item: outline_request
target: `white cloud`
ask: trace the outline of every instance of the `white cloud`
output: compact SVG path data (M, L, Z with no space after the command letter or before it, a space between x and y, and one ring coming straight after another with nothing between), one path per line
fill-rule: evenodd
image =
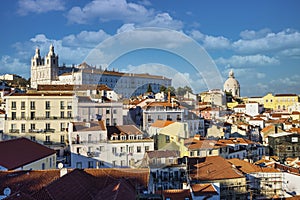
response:
M281 56L294 58L298 58L299 60L300 56L300 48L294 48L290 49L287 49L279 52L278 55Z
M59 40L47 38L47 36L43 34L39 34L35 36L28 41L23 43L18 43L14 45L17 51L17 55L23 54L24 48L27 52L25 57L22 59L28 61L34 55L36 46L40 49L41 55L42 56L46 55L49 51L50 44L53 44L55 49L55 53L59 55L59 62L60 64L64 63L68 65L75 64L80 64L91 50L94 46L92 48L87 45L87 41L93 42L93 40L89 38L90 34L82 32L74 37L73 44L68 40L69 44L62 40ZM76 46L79 42L82 42L86 45ZM85 37L85 41L83 41L82 37ZM30 63L26 63L26 65L30 65ZM68 39L69 39L73 36L69 36Z
M224 58L222 57L215 60L216 63L220 65L238 67L254 67L270 65L277 65L281 62L279 60L273 57L269 57L264 55L256 54L258 55L241 56L237 55L232 56L229 58Z
M91 20L95 19L99 21L103 21L118 20L125 22L136 23L144 22L150 19L154 15L154 11L150 9L146 9L143 5L141 5L134 3L129 3L125 0L95 0L88 3L82 8L78 7L74 7L68 12L67 17L70 22L74 23L83 24L87 23Z
M81 31L79 34L75 35L74 34L70 35L67 36L62 39L63 45L68 46L87 47L93 48L101 42L111 36L105 32L101 29L98 31Z
M256 75L258 79L262 79L266 77L266 74L264 73L259 73L259 71Z
M266 37L270 32L271 34L271 30L266 28L264 29L262 29L258 31L251 30L247 30L243 31L240 33L240 37L245 40L250 40Z
M29 13L45 13L51 11L60 11L65 9L64 5L64 1L58 0L19 0L18 4L18 8L17 13L21 15L26 15Z
M87 24L95 20L102 22L105 22L117 20L122 22L126 24L134 24L138 27L146 27L144 26L153 27L158 27L171 28L177 30L181 29L183 27L183 23L181 21L173 19L169 14L170 13L156 11L153 9L144 7L150 5L148 1L141 1L137 3L127 2L127 0L95 0L82 7L74 7L68 12L67 17L70 23L74 23L83 24Z
M118 34L124 32L134 30L136 28L134 24L132 23L128 23L130 24L125 24L120 27L117 31Z
M21 76L25 78L29 78L30 71L29 67L30 68L28 64L21 62L19 59L15 58L10 57L12 56L5 55L1 57L0 64L0 71L3 72L12 74L16 74L16 73Z
M189 36L198 41L202 44L204 48L211 49L229 49L231 45L231 44L230 40L222 36L216 36L218 37L206 35L197 30L192 30L189 34Z
M182 22L178 20L174 20L168 13L158 13L151 21L143 23L142 25L144 26L153 27L158 27L169 28L177 30L179 30L183 27L183 23Z
M247 35L247 40L243 39L241 39L233 43L232 45L235 51L243 53L251 53L268 52L272 52L293 48L298 48L300 45L300 33L296 31L294 31L290 29L287 29L277 33L269 32L263 37L260 37L256 38L256 35L260 35L255 32L251 31L253 36L249 36L250 31L249 30L247 34L242 34L245 39L245 35Z

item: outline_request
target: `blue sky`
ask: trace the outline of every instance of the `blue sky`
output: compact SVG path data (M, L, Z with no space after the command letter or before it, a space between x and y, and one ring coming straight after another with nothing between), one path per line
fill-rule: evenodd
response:
M40 47L42 56L47 53L50 43L54 45L55 51L59 56L60 64L79 64L86 58L90 51L103 41L123 32L146 27L159 27L177 31L193 39L205 49L214 62L224 81L232 68L241 86L241 96L257 96L264 95L268 92L277 93L300 93L300 11L300 2L295 0L277 1L241 1L189 0L185 1L175 0L142 0L138 1L112 0L87 1L83 0L2 0L0 8L1 22L0 53L0 74L15 73L28 78L30 73L30 60L34 53L35 48ZM168 52L147 49L143 51L134 51L122 56L109 66L122 71L146 70L144 72L156 74L162 73L162 68L173 68L174 85L186 84L191 86L196 93L207 89L202 77L197 76L190 65L183 59ZM157 42L153 36L149 35L147 39Z

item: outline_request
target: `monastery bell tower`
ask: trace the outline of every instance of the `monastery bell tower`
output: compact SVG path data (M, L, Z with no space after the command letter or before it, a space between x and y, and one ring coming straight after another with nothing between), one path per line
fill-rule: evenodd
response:
M55 54L53 45L50 45L49 51L45 58L41 58L39 48L37 48L35 54L31 60L31 88L35 88L36 89L39 84L51 84L52 81L56 80L58 73L58 56Z

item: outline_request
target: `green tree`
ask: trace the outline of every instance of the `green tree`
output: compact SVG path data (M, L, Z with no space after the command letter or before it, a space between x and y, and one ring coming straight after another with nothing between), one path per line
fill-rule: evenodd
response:
M160 92L162 92L166 93L167 92L167 88L163 85L161 85L160 88Z
M152 87L151 84L148 84L147 93L153 93Z

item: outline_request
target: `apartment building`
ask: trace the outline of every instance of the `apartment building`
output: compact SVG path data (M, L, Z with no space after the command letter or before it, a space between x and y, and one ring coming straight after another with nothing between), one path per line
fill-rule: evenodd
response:
M154 144L153 139L144 138L142 133L139 129L132 125L108 126L107 128L104 121L93 121L91 122L70 122L68 131L70 143L71 159L71 166L74 168L90 168L113 167L135 167L139 165L143 158L146 151L154 150Z
M73 119L74 115L73 109L75 108L76 100L72 94L62 93L56 92L58 93L34 93L20 94L16 93L5 97L6 103L6 109L7 119L5 122L4 135L10 137L26 137L34 141L37 141L55 148L60 148L62 144L65 144L67 137L67 133L66 129L69 122Z

